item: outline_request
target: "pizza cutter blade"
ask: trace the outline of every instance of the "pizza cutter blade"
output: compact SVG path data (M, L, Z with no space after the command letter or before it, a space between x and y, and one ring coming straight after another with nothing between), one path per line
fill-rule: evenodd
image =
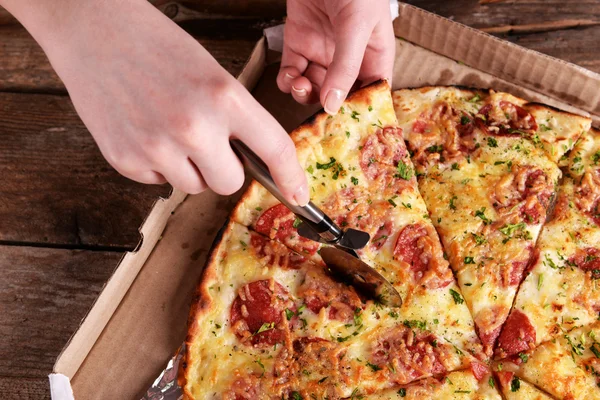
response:
M320 249L320 255L333 274L349 279L351 285L370 298L384 305L391 307L402 307L402 298L392 284L388 281L372 267L347 252L334 247L325 246Z
M239 140L231 140L230 144L250 174L272 194L295 214L302 222L298 227L299 235L314 241L329 245L322 248L320 253L324 261L333 273L347 281L368 297L387 305L394 307L401 307L402 299L391 283L374 269L360 260L356 251L366 246L370 239L370 235L366 232L353 229L342 230L312 202L303 207L291 204L284 198L274 182L266 165L255 153Z

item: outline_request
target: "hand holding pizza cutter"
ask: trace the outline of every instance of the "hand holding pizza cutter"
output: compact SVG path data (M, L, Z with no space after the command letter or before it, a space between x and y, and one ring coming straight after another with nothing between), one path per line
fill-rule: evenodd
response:
M374 269L359 259L356 250L363 248L370 239L370 235L363 231L352 229L343 230L338 226L311 201L305 206L291 205L282 195L275 184L265 163L243 143L238 140L232 140L230 144L249 173L280 201L292 211L302 222L298 228L298 233L305 238L328 245L321 248L320 255L333 274L349 282L356 288L371 299L375 299L391 307L399 307L403 304L401 297L393 285Z

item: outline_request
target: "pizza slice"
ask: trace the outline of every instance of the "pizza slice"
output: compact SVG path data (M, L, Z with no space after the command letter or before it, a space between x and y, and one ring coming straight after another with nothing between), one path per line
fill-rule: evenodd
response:
M496 371L495 374L499 383L502 394L506 400L552 400L552 397L533 385L521 379L512 372L508 371Z
M512 357L518 361L518 355L526 352L539 344L576 327L592 323L597 320L600 309L600 288L598 284L600 273L600 132L592 130L583 136L570 154L552 220L545 225L536 248L536 255L529 274L521 285L512 311L499 338L496 354L499 358Z
M449 373L448 375L438 378L426 378L401 387L371 395L364 396L364 400L393 400L395 399L414 400L447 399L476 400L500 400L502 398L495 387L495 381L488 372L483 378L479 378L470 370L463 370Z
M500 374L507 372L514 374L516 381L527 381L555 398L579 400L577 399L600 399L600 341L600 321L594 324L585 328L580 328L564 333L549 341L545 342L528 354L523 356L521 362L517 364L506 360L497 364L495 368Z
M509 94L452 88L427 88L412 90L401 90L393 93L397 116L419 175L419 189L431 216L432 221L440 235L461 290L470 309L486 354L491 355L502 325L508 315L518 286L533 254L533 249L560 176L560 171L535 139L537 126L532 115L513 102Z
M294 398L293 392L304 398L312 397L338 399L350 397L352 393L371 394L427 377L444 375L450 371L471 367L481 379L488 368L431 331L423 321L409 320L394 314L377 302L362 298L353 288L335 280L322 268L281 244L232 221L227 225L206 266L189 318L184 389L188 399L202 399L214 394L226 399Z
M399 320L418 321L459 351L482 358L480 343L475 331L473 322L460 290L454 280L437 235L418 190L415 173L401 130L396 128L389 86L378 84L357 92L344 105L344 112L332 117L322 113L315 116L310 124L305 124L291 134L299 147L301 165L306 169L313 201L342 228L350 227L367 231L372 236L369 245L359 252L361 259L375 268L393 283L404 299L402 310L389 310L390 314ZM253 183L234 212L232 218L276 240L305 255L319 265L323 264L317 252L319 245L298 236L295 226L299 223L291 212L258 184ZM312 139L310 147L304 145L306 138ZM350 110L358 112L354 118ZM323 164L330 159L331 165Z

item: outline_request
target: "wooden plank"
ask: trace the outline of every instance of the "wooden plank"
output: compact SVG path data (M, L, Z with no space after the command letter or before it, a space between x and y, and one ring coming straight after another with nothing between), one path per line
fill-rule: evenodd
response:
M139 240L138 228L158 196L166 196L170 189L166 186L152 186L135 183L121 176L105 161L92 138L77 115L69 99L64 96L0 93L0 174L2 181L0 188L0 241L34 243L58 246L88 246L134 248Z
M181 1L165 0L151 0L149 1L171 18L177 19L175 15L183 13L190 13L190 11L199 16L214 15L219 15L229 17L248 17L279 18L286 14L286 0L185 0Z
M567 20L576 21L600 21L600 0L541 0L481 2L476 0L455 0L451 1L429 0L407 0L405 2L476 28L495 28L503 26L510 26L533 25L543 23L556 23ZM554 29L550 25L550 30Z
M25 399L46 400L50 400L49 384L48 377L30 378L4 377L0 376L0 392L3 400L21 400Z
M0 26L0 91L51 93L66 93L65 87L53 70L46 56L42 50L25 29L17 25ZM245 22L236 21L230 22L231 29L224 29L224 32L230 32L224 36L230 36L236 31L239 38L217 38L215 34L209 37L211 31L216 32L219 21L211 21L204 25L196 23L188 24L191 31L196 31L196 36L206 35L197 38L200 44L204 46L220 63L227 71L234 75L239 74L255 43L262 33L262 28L258 26L245 29Z
M45 92L65 93L64 85L54 71L42 49L33 39L25 29L18 25L0 25L0 91L34 91L39 90Z
M0 349L0 376L5 377L34 378L44 378L51 371L56 358L93 303L121 257L121 253L6 246L0 246L0 264L2 268L2 278L0 282Z

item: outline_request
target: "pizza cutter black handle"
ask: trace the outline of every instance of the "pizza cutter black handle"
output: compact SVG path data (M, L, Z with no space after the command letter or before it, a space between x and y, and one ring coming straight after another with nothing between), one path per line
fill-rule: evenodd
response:
M234 139L230 141L232 148L237 155L248 172L272 194L305 223L311 227L324 241L329 243L338 241L342 235L341 229L313 203L309 202L306 206L299 206L291 204L285 199L274 182L267 166L255 153L242 142Z

